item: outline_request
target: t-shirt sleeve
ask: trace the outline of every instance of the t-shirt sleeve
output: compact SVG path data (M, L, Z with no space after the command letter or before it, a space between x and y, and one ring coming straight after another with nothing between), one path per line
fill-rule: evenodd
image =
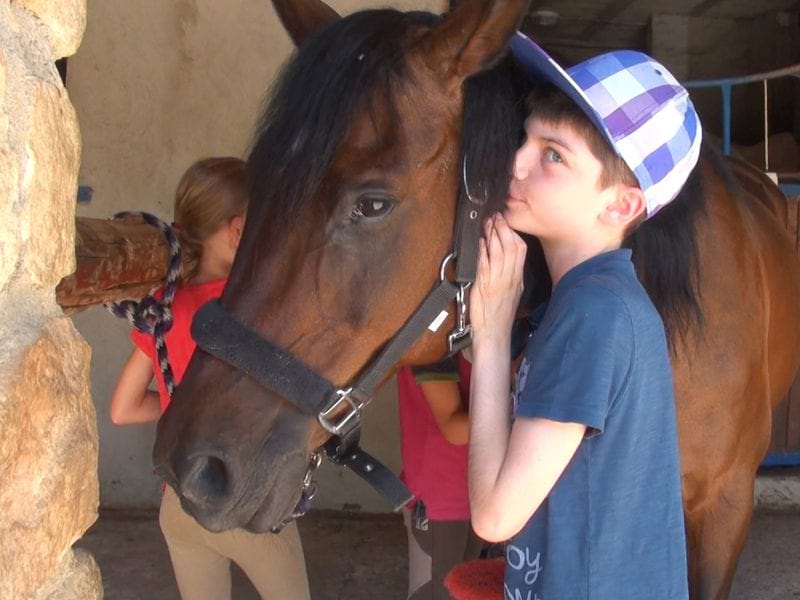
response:
M520 388L515 415L519 417L544 418L562 422L582 423L589 428L588 435L602 433L610 409L616 397L623 391L628 379L634 351L633 327L628 309L620 297L605 288L575 287L559 304L556 314L549 315L527 348L523 368L527 369L524 381Z
M437 363L429 365L413 366L412 373L416 382L419 383L431 381L460 381L458 361L457 356L451 356Z
M147 355L151 360L155 360L155 342L152 335L143 333L135 329L130 333L130 338L134 345Z

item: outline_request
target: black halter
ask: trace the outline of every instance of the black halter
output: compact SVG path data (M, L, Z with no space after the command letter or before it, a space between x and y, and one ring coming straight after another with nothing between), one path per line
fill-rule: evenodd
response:
M463 189L459 202L452 252L442 259L439 280L414 313L377 356L347 387L338 387L314 371L298 359L270 342L238 321L217 301L210 301L197 312L192 325L192 335L200 349L243 372L268 389L280 395L304 414L316 416L321 426L333 436L323 447L331 462L348 467L365 480L391 504L396 512L414 498L403 483L387 468L359 447L362 411L392 368L425 331L436 332L447 317L450 304L456 302L456 328L448 335L448 347L451 355L471 344L471 329L467 321L466 291L475 280L481 209L486 200L471 196L467 182L466 157L463 164ZM303 498L292 516L299 516L306 512L316 489L309 477L319 465L319 454L314 453L303 487ZM448 264L455 262L455 276L452 282L447 277ZM339 415L344 406L347 410Z

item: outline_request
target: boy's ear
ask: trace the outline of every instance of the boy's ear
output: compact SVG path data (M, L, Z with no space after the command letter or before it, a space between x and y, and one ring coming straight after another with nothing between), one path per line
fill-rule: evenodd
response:
M646 213L646 202L643 191L639 187L622 184L619 184L615 199L606 206L604 210L600 215L601 221L610 226L626 228L636 221Z
M229 231L229 240L231 248L235 250L238 246L241 239L244 227L244 216L237 216L230 220Z

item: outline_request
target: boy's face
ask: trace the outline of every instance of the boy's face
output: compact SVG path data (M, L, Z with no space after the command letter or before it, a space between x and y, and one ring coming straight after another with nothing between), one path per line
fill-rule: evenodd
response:
M614 185L603 191L598 184L602 171L602 165L591 151L583 137L568 124L554 124L531 117L526 122L526 140L516 155L506 208L504 214L510 226L516 230L536 236L543 240L580 241L598 231L604 222L608 206L617 200L618 191Z

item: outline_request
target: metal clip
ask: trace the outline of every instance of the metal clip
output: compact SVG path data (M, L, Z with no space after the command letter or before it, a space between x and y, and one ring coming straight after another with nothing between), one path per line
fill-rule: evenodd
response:
M413 511L414 526L417 530L424 531L429 531L429 521L426 508L423 502L419 499L414 506Z
M318 490L318 485L312 478L315 472L318 470L322 463L322 454L318 451L312 452L310 463L305 475L303 483L302 491L309 502L314 498Z
M322 453L318 450L311 454L309 465L307 468L301 490L301 496L295 508L289 517L271 529L271 533L278 533L290 522L303 516L311 509L311 503L318 490L318 486L316 482L312 480L313 474L320 468L322 461Z
M471 343L471 326L467 321L467 313L468 307L466 294L472 283L460 283L456 298L456 328L448 335L448 350L450 355L454 354L466 347Z
M312 453L310 462L304 478L303 486L303 490L309 489L313 483L312 479L313 475L319 468L322 462L322 455L318 450ZM314 492L316 491L316 487L314 484ZM313 497L312 493L309 497Z
M351 397L352 387L345 390L336 390L337 398L319 414L318 421L325 430L335 436L342 437L348 432L360 424L361 416L361 410L366 406L366 402L362 402L355 398ZM336 414L343 403L349 404L349 410L335 422L331 419Z

